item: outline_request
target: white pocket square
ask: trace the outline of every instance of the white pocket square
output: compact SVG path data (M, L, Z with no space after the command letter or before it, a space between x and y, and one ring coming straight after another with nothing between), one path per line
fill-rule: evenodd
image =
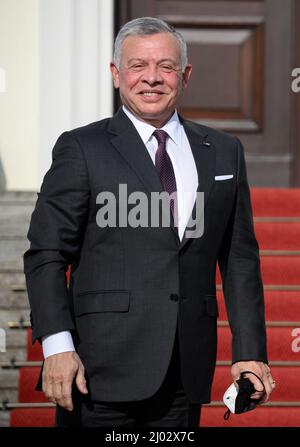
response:
M218 181L227 180L233 178L233 174L229 175L223 175L215 176L215 180Z

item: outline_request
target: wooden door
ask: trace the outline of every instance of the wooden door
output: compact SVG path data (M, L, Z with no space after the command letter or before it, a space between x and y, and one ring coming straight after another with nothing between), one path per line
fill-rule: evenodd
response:
M177 28L183 35L188 43L189 59L193 66L193 72L189 87L181 103L179 111L185 117L228 132L239 137L245 146L249 180L252 185L263 186L295 186L300 184L300 93L294 93L291 88L293 67L300 67L300 0L294 0L172 0L121 0L116 3L116 31L127 21L140 16L155 16L165 20Z

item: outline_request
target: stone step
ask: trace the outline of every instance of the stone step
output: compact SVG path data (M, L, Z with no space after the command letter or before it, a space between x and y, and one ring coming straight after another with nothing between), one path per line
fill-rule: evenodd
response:
M5 329L6 337L6 352L0 352L0 359L1 363L5 362L9 362L13 359L20 361L26 360L27 354L26 350L27 342L27 331L23 329L16 330L10 329Z
M29 245L27 238L27 233L32 212L34 208L37 196L36 193L6 192L0 196L0 272L8 271L21 272L23 271L23 253L28 249Z
M20 293L7 291L5 295L5 293L1 293L0 296L0 312L2 312L2 309L13 309L21 311L24 310L28 310L29 308L29 303L27 293ZM0 288L2 285L0 281L0 283Z
M19 290L26 291L26 287L25 276L23 272L18 272L12 271L4 272L0 271L0 282L2 286L2 288L4 287L9 290L17 289L16 288L17 285ZM2 290L0 290L0 295L2 292Z
M33 205L27 205L20 204L18 205L1 202L0 205L0 235L1 239L7 240L22 238L26 238L29 226L31 215L33 211Z
M32 212L34 208L37 196L36 193L6 192L0 195L0 272L5 272L12 271L23 272L23 253L28 249L29 245L27 238L27 233Z
M0 369L0 400L1 402L7 400L11 402L15 402L18 401L18 388L19 374L19 370Z
M0 240L0 273L23 273L23 255L28 248L29 248L29 244L28 240L24 238L25 239L9 240Z
M34 205L35 202L37 198L37 194L36 192L24 191L5 191L4 193L0 194L0 204L11 204L15 206L17 205L28 204Z
M15 273L17 272L8 273L0 272L0 309L29 309L29 303L27 293L26 291L25 278L23 273Z
M0 312L0 328L7 330L8 328L8 322L13 321L19 321L21 317L22 318L26 321L30 320L29 314L30 316L30 312L29 309L21 309L23 310L17 309L1 309Z
M10 425L10 412L8 411L0 411L0 427L9 427Z
M11 348L5 352L1 352L0 355L1 362L10 362L12 358L15 359L16 359L19 361L23 361L27 360L27 353L25 347L22 348L18 347L14 347L16 348Z
M26 347L27 339L27 330L25 329L7 329L6 332L6 341L7 349L21 347L21 348L25 348Z

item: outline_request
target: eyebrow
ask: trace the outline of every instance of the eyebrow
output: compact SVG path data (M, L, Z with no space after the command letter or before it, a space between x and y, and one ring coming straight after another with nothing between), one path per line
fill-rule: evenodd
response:
M157 63L159 64L165 62L170 62L174 64L175 66L176 64L176 63L173 59L167 58L166 58L159 60ZM128 63L137 62L145 62L145 60L140 58L133 58L128 60Z
M137 58L131 58L133 59L129 59L128 62L128 63L137 62L143 62L143 59Z

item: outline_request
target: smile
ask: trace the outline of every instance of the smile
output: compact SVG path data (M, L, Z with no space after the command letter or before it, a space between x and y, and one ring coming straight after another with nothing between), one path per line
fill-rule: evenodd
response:
M141 92L141 93L143 96L152 97L162 95L162 92Z
M163 93L159 92L141 92L140 95L143 99L144 102L149 103L156 103L160 101L163 96Z

